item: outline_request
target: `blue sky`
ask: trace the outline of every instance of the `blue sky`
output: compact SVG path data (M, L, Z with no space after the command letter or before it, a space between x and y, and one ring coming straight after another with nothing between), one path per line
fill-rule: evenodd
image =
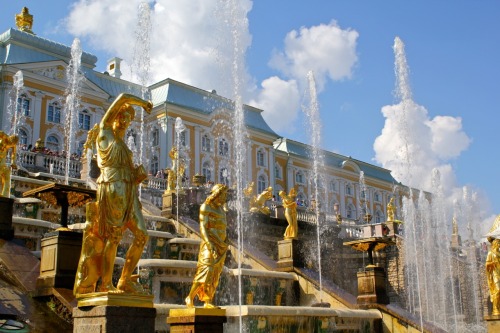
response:
M324 148L384 167L392 166L390 159L391 137L397 137L390 125L390 111L382 112L400 103L395 96L394 39L398 37L404 42L413 99L421 112L412 124L422 136L419 153L415 159L416 169L423 187L429 182L427 178L435 166L443 172L448 196L458 198L464 186L469 186L469 193L477 192L477 223L488 229L491 224L491 215L500 213L500 176L496 171L500 157L496 150L500 99L500 19L500 2L491 0L417 1L328 1L324 0L292 1L257 1L241 0L243 15L248 18L248 25L242 25L243 44L246 48L246 70L244 74L245 102L264 109L264 115L273 129L281 135L306 143L310 141L303 129L304 119L300 107L305 87L305 72L313 69L318 86L318 94L322 123L322 144ZM227 90L221 82L220 66L214 65L214 57L223 63L229 52L219 41L225 39L220 14L214 14L215 0L178 1L158 0L153 3L151 49L152 81L169 77L208 90L215 89L224 95ZM117 55L130 64L139 1L52 1L50 6L41 1L17 1L1 0L0 31L14 27L14 16L26 5L35 18L33 30L37 35L69 45L76 36L80 39L84 50L99 56L97 70L104 71L107 59ZM374 144L382 134L379 147L375 151Z

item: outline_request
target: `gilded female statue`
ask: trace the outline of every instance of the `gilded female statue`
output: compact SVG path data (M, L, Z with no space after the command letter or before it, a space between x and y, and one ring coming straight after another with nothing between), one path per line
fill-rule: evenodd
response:
M395 212L394 197L391 197L391 198L388 204L387 205L387 221L390 222L396 221L395 218Z
M490 297L492 304L492 315L500 315L500 239L497 239L489 237L488 239L491 243L491 247L486 260L486 268L488 285L490 293Z
M194 307L194 299L196 295L203 302L205 308L214 308L213 299L218 285L221 272L223 268L228 246L226 231L227 226L226 219L226 200L228 187L221 184L217 184L213 186L210 194L200 208L199 221L200 219L200 232L202 240L199 251L197 269L189 295L185 299L187 307Z
M141 106L147 113L151 112L153 106L151 102L143 100L135 96L127 94L121 94L109 107L100 123L96 141L97 153L97 162L101 172L98 179L97 200L99 207L99 234L106 239L102 261L103 261L100 291L104 292L131 293L143 293L142 287L137 281L137 276L131 276L140 258L148 238L147 231L142 213L142 207L137 194L138 186L147 176L143 166L134 166L132 154L124 140L125 133L135 116L133 105ZM134 234L134 240L127 252L123 269L117 287L113 287L112 276L117 249L126 228Z
M285 231L284 236L285 239L296 239L298 235L297 209L297 204L295 200L297 194L295 188L292 188L288 196L284 191L280 191L279 194L282 199L283 203L283 207L285 208L285 217L288 223L288 226Z
M0 196L10 198L11 177L11 168L16 169L17 167L15 162L16 160L16 155L17 145L19 140L17 136L13 135L9 136L1 130L0 133L0 177L1 189ZM7 158L9 150L11 150L10 165L7 164Z

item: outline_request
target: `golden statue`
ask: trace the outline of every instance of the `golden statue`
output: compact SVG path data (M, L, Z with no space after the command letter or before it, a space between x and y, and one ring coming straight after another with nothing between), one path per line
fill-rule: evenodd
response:
M297 194L295 188L292 188L287 196L286 191L280 191L278 195L282 198L283 204L285 211L285 216L288 223L288 226L285 231L284 236L285 239L296 239L298 235L297 209L296 196Z
M19 140L18 136L13 135L9 136L2 131L0 131L0 173L1 191L0 196L5 197L10 197L11 179L11 169L17 169L16 161L16 157L17 145ZM10 158L11 164L7 166L7 158L9 150L11 150L11 154Z
M254 182L250 182L244 190L243 188L243 193L246 198L250 198L253 194Z
M91 202L86 204L86 219L85 228L83 233L82 248L76 275L74 289L73 291L74 295L90 293L95 293L96 285L102 273L103 255L105 240L99 232L98 209L98 202Z
M226 231L227 226L226 219L226 200L228 187L222 184L217 184L213 186L210 194L200 208L199 221L200 219L200 231L202 240L199 251L197 269L189 294L185 299L186 305L190 308L194 307L194 299L196 295L204 304L204 308L215 308L213 300L219 281L220 275L224 266L225 259L228 246Z
M396 221L395 218L395 210L394 197L391 197L391 198L388 204L387 205L387 222L391 222Z
M33 24L33 15L30 14L28 9L27 7L23 7L21 13L15 15L16 23L16 25L20 31L27 32L33 34L32 29L31 31Z
M126 131L135 116L134 104L141 107L148 113L152 112L152 102L143 100L135 96L127 94L120 94L108 109L100 123L96 141L97 151L97 162L101 172L97 182L97 200L99 207L99 235L106 240L104 249L101 282L99 291L104 292L140 294L144 292L142 287L137 281L137 276L131 276L140 258L148 238L147 231L142 213L142 207L138 197L138 186L147 176L143 165L134 166L131 152L123 140ZM112 277L117 248L126 229L130 230L134 236L134 240L127 252L123 269L117 287L113 286Z
M270 208L265 206L266 201L271 200L272 198L272 187L269 187L266 189L260 194L256 197L250 199L250 212L261 212L261 213L266 215L270 215Z
M492 315L500 315L500 239L496 239L492 237L488 237L489 242L490 240L491 246L490 250L488 253L486 261L486 265L487 280L490 294L490 298L492 303Z
M172 161L172 165L171 169L168 169L167 186L166 192L169 193L176 192L178 179L182 179L184 175L185 171L185 163L184 159L180 156L178 151L176 147L174 147L169 151L169 156Z

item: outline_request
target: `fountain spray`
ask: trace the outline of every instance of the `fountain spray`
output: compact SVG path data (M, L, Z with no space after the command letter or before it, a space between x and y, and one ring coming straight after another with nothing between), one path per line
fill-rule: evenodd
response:
M77 122L78 120L77 113L81 100L80 91L81 83L84 77L81 72L81 59L82 51L79 38L75 38L71 47L71 59L66 70L66 75L68 83L65 95L66 95L65 112L65 138L66 156L65 179L65 184L69 185L69 174L71 153L75 150L74 147L73 137L75 136L75 132L78 127Z

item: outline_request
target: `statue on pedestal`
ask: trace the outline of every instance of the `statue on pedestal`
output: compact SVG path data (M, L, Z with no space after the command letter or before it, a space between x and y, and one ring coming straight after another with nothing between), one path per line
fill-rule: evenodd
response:
M279 194L283 202L283 206L285 210L285 217L288 223L288 226L285 231L284 235L284 239L296 239L298 235L297 209L296 196L297 194L295 188L292 188L287 196L285 191L280 191Z
M265 206L266 201L271 200L273 196L272 193L272 187L267 187L262 193L255 197L251 199L250 200L250 212L259 212L266 215L270 215L270 208Z
M228 245L226 230L227 226L226 217L226 213L227 209L226 204L228 187L222 184L217 184L213 186L210 194L200 208L199 216L200 224L200 232L202 240L199 251L197 269L189 294L185 299L186 305L190 308L194 307L194 299L196 295L204 304L204 308L217 308L213 303L213 299L218 285L220 276L224 266Z
M395 213L396 209L394 202L394 197L391 197L391 198L388 204L387 205L387 222L392 222L396 221L395 217Z
M0 133L0 175L1 189L0 196L10 198L11 178L11 169L17 169L16 161L16 157L17 145L19 140L18 136L14 135L9 136L1 130ZM9 150L11 150L10 165L7 164L7 159Z
M169 156L172 161L172 167L166 172L168 173L167 180L167 187L166 192L171 193L176 192L178 179L182 181L182 177L184 176L185 170L185 162L183 158L179 154L179 152L175 146L169 151Z
M95 287L94 281L101 280L98 292L144 294L144 290L137 280L138 276L132 274L140 258L148 238L147 230L142 213L142 207L138 197L138 186L147 176L143 165L134 166L132 153L124 141L125 133L135 116L134 105L140 106L148 113L152 111L153 103L128 94L120 94L107 110L99 125L97 133L90 133L95 136L97 153L97 162L101 172L97 182L97 206L91 205L87 206L87 226L82 247L82 256L78 270L74 291L82 293L93 292ZM126 229L130 230L135 237L127 252L120 278L116 287L112 284L112 277L117 249ZM99 265L94 269L89 269L87 262ZM98 248L90 248L94 245L99 245Z
M488 285L490 294L490 298L492 303L492 315L500 315L500 239L496 239L492 237L488 237L489 242L490 240L491 246L490 250L488 253L486 261L486 269Z

